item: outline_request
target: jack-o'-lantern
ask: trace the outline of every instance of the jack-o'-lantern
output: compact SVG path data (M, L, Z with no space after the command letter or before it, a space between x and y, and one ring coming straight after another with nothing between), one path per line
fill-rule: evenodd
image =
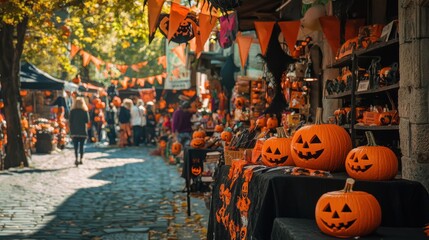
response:
M159 142L159 146L161 149L165 149L167 145L167 142L164 140L160 140Z
M180 154L182 147L181 143L180 143L176 141L176 142L173 143L171 147L171 153L174 155L176 155Z
M199 166L192 166L191 169L192 174L195 176L199 176L201 174L202 170L203 169Z
M76 84L80 84L81 82L81 78L78 76L76 76L76 77L72 79L72 82Z
M245 99L242 97L237 97L234 102L234 104L237 109L241 109L243 108L245 103Z
M343 190L329 192L322 195L317 202L315 210L315 216L317 225L322 232L328 235L343 238L348 238L367 235L376 230L381 223L382 214L381 212L381 208L376 198L371 194L361 191L352 191L354 180L351 178L347 178L346 185Z
M295 165L291 154L291 138L285 138L271 137L263 143L261 152L262 158L262 164L271 167L283 166L290 165L288 166Z
M193 132L192 138L202 138L206 137L206 135L205 131L201 130L197 130Z
M229 143L231 140L233 136L232 132L228 131L224 130L226 131L223 131L221 134L221 139L224 141Z
M344 128L334 124L322 124L321 115L322 117L322 108L318 108L316 112L316 117L315 124L305 126L296 131L292 139L291 148L292 146L292 156L296 166L301 167L329 171L338 171L344 169L345 160L348 153L352 148L352 142L350 137Z
M195 37L195 31L193 28L198 26L197 21L194 13L189 13L184 20L181 21L179 26L178 28L171 39L171 41L178 43L184 43L189 41L193 38ZM166 37L168 37L169 26L170 20L170 15L168 14L161 14L159 18L159 28L162 34Z
M214 131L218 133L219 133L223 132L224 128L222 125L219 124L215 126Z
M193 138L190 143L190 146L193 148L198 148L196 149L203 148L205 147L205 142L204 138Z
M27 96L28 93L27 90L20 90L20 96L23 97Z
M277 120L276 115L271 116L273 117L268 118L268 119L266 123L267 128L272 129L277 128L278 126L278 118Z
M361 180L374 180L376 181L389 180L393 179L396 175L398 171L398 160L394 152L390 149L386 147L382 146L377 146L372 132L366 132L368 145L355 148L350 151L346 158L346 165L345 163L346 170L349 176Z

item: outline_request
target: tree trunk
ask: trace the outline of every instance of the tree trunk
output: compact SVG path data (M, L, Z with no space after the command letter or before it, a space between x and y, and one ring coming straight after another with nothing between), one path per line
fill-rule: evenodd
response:
M25 34L27 27L28 19L24 18L22 22L15 26L4 24L0 28L0 50L1 54L0 63L0 72L1 94L4 99L4 110L7 127L7 137L6 156L4 165L6 169L13 167L17 167L21 165L28 166L29 164L25 152L22 135L21 117L20 108L20 81L19 77L20 65L20 59L22 54Z

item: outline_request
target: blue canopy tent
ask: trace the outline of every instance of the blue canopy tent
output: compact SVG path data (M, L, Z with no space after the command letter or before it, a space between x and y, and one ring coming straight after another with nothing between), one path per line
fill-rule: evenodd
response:
M73 83L61 80L54 77L39 69L32 64L27 62L21 63L20 73L21 89L38 90L63 90L72 92L78 90L78 85Z

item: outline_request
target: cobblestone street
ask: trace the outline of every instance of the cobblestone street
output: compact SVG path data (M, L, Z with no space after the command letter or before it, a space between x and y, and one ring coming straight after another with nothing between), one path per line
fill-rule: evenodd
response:
M192 216L186 217L186 193L182 192L186 183L180 176L177 166L169 165L160 156L149 156L153 148L133 147L124 149L87 145L83 163L78 167L74 167L74 152L69 149L47 155L33 155L31 168L14 169L7 171L0 171L0 239L205 239L208 213L203 197L191 198Z

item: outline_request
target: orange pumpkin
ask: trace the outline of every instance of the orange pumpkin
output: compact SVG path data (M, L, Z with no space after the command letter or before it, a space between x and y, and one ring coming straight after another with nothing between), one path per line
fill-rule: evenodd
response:
M201 130L197 130L193 132L192 138L202 138L206 137L206 135L205 131Z
M270 167L285 166L290 166L294 164L291 153L291 139L289 138L271 137L263 143L261 152L262 158L262 163L266 166Z
M27 90L20 90L20 96L23 97L27 96L28 93Z
M54 108L53 106L51 110L53 114L54 112L55 114L58 113L58 108L56 105Z
M29 113L33 112L33 106L31 105L25 107L25 112Z
M72 82L76 84L80 84L81 82L81 78L78 76L76 76L76 77L72 79Z
M43 92L44 96L48 97L52 95L52 92L48 90L47 90Z
M393 179L396 175L398 171L398 160L394 152L390 149L386 147L382 146L377 146L372 132L368 131L366 134L368 145L355 148L350 151L346 158L346 165L345 163L346 170L349 176L361 180L365 180L380 181L389 180Z
M173 143L171 147L171 152L173 155L177 155L181 153L182 146L181 143L180 143L176 141L176 142Z
M224 129L225 128L221 125L219 124L215 126L214 131L218 133L222 133Z
M193 138L190 143L190 145L193 149L194 148L200 149L205 147L205 142L204 138Z
M229 143L231 140L233 136L232 132L228 131L226 131L226 130L222 132L221 135L221 140L222 140Z
M195 176L199 176L201 174L202 170L203 169L199 166L192 166L191 169L192 174Z
M382 214L380 205L375 197L368 193L361 191L352 191L354 181L352 178L348 178L344 189L339 191L334 191L323 194L319 199L316 205L315 212L316 223L320 230L324 233L331 236L343 238L350 238L358 236L364 236L369 234L376 230L381 223Z
M164 140L160 140L159 143L159 147L163 149L165 149L167 145L167 142Z
M321 115L322 117L322 109L318 108L316 112L316 117L315 124L305 126L296 131L292 139L292 144L291 142L293 160L298 167L329 171L338 171L344 169L345 161L347 154L352 148L352 142L350 136L344 128L334 124L322 124Z

